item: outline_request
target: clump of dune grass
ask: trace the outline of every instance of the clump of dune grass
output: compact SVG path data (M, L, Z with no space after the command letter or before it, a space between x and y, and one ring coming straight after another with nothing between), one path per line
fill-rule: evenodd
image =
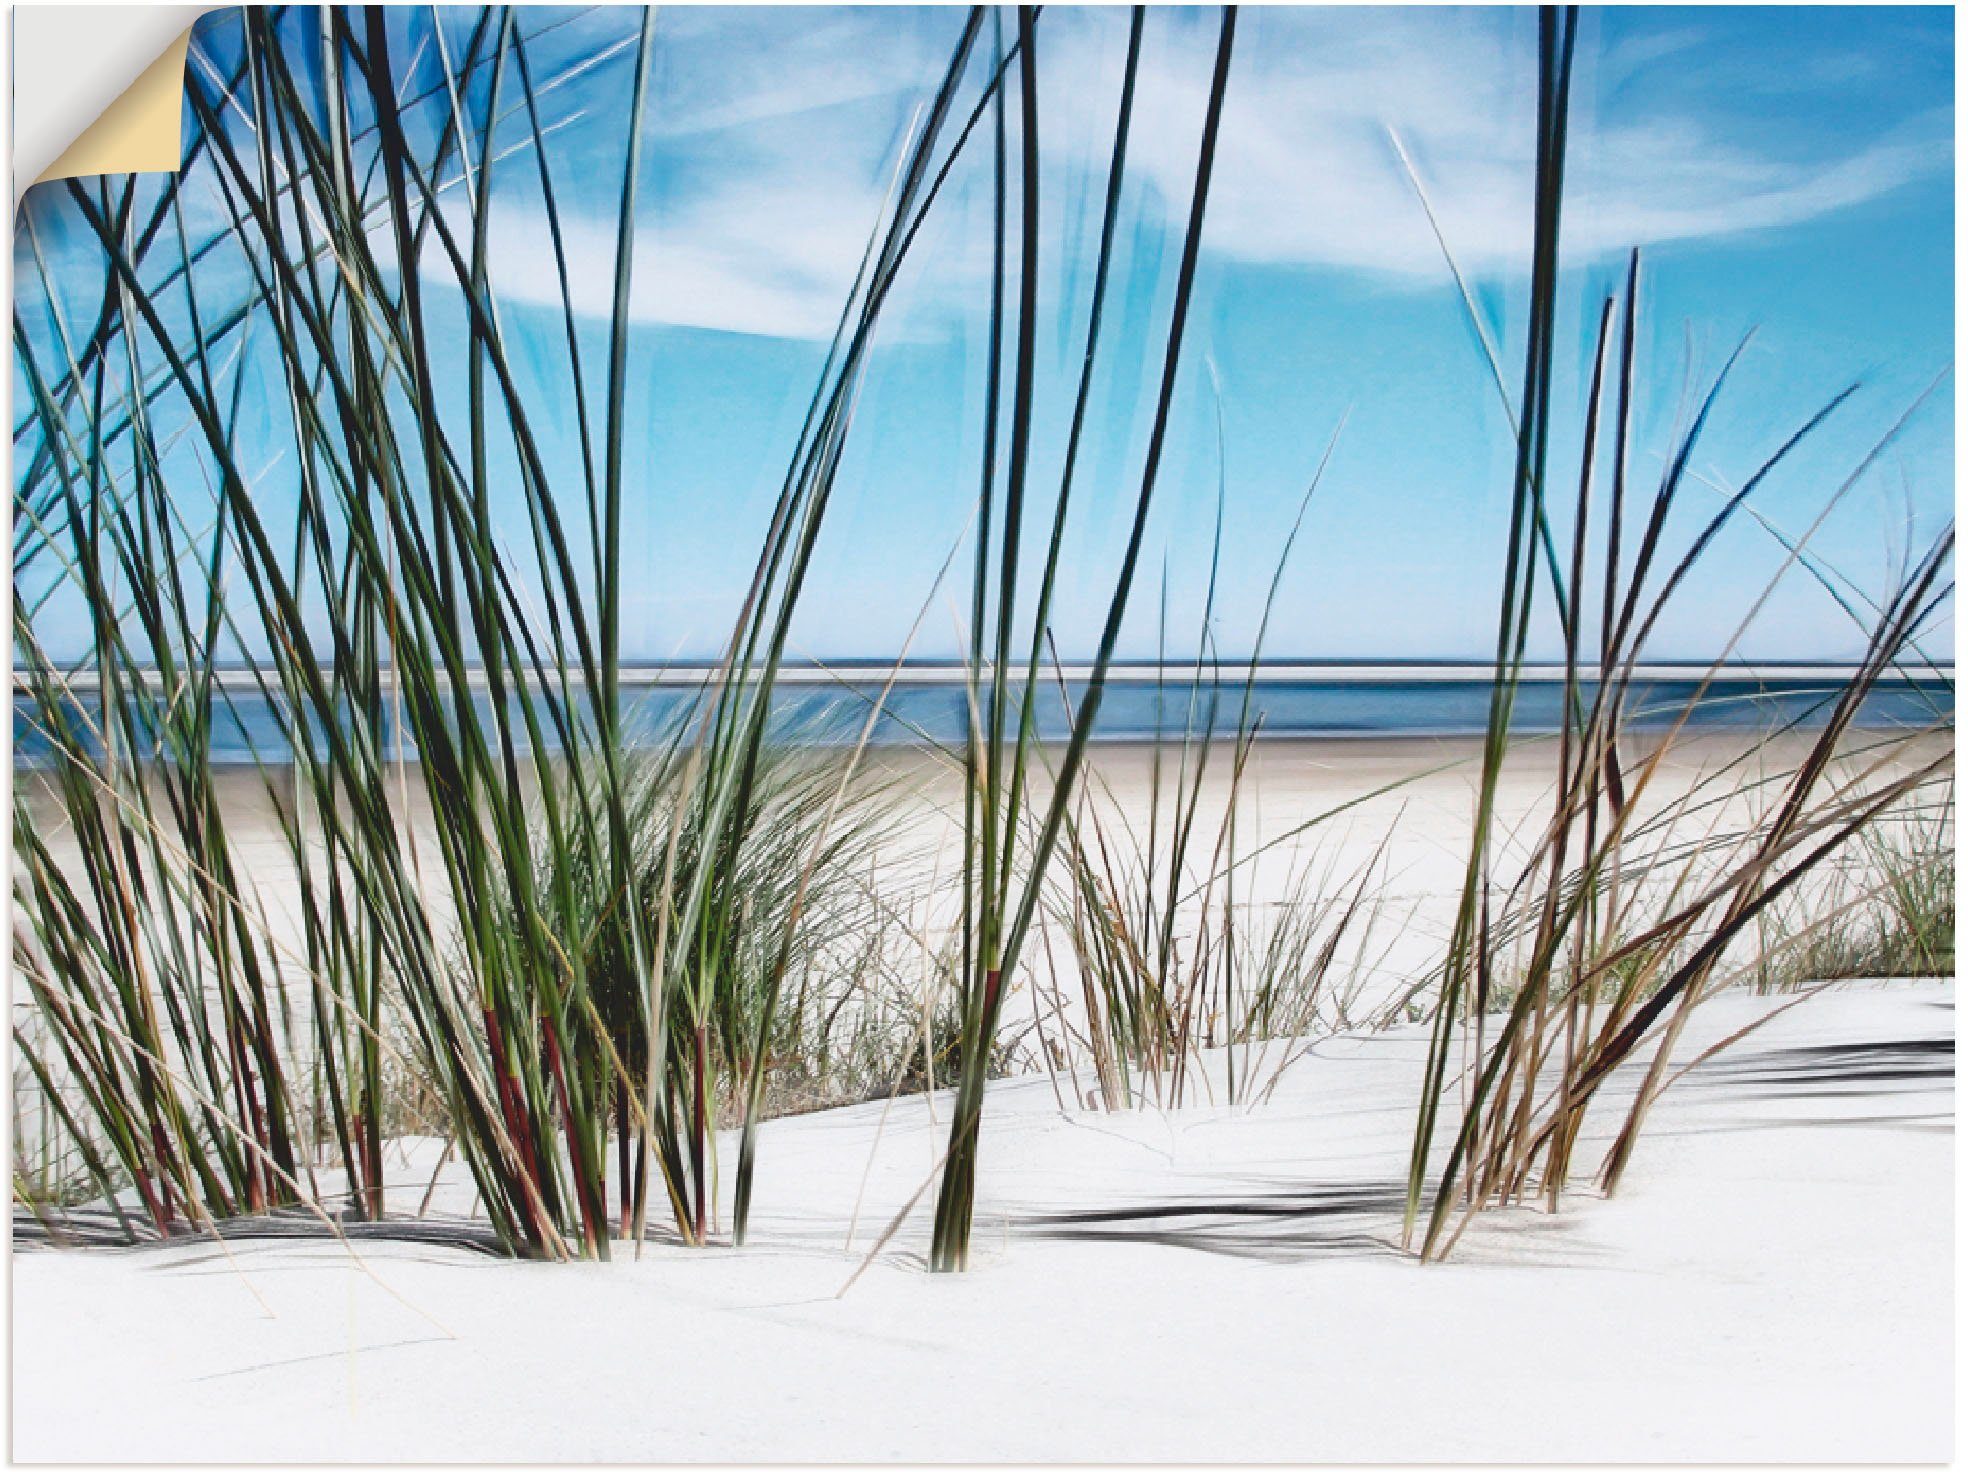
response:
M1762 957L1752 984L1763 992L1791 993L1826 981L1871 978L1953 976L1955 968L1955 874L1952 775L1894 811L1882 814L1860 834L1853 850L1834 866L1817 893L1772 908L1758 928Z
M1862 625L1867 645L1854 670L1828 689L1811 730L1764 735L1660 812L1649 804L1652 783L1741 636L1738 629L1667 732L1641 743L1631 731L1634 671L1661 614L1708 547L1759 486L1856 391L1844 389L1772 450L1671 565L1664 532L1709 418L1739 357L1732 354L1669 449L1636 546L1625 549L1641 278L1636 252L1621 292L1602 303L1575 493L1573 546L1562 563L1547 520L1558 486L1547 452L1569 81L1576 13L1541 11L1535 245L1511 525L1475 830L1454 931L1444 960L1410 1168L1407 1225L1425 1261L1449 1252L1473 1216L1493 1206L1540 1198L1555 1209L1573 1176L1585 1115L1610 1077L1630 1063L1641 1077L1595 1176L1606 1191L1618 1186L1693 1009L1719 989L1755 974L1755 928L1776 906L1805 895L1835 857L1858 850L1905 801L1951 776L1952 752L1922 748L1918 733L1852 738L1866 697L1918 653L1918 636L1950 598L1951 527L1918 556ZM1552 813L1506 869L1493 814L1498 775L1511 744L1511 713L1541 582L1564 639L1566 721L1557 743ZM1596 639L1585 598L1595 520L1604 530ZM1460 1122L1439 1172L1431 1169L1441 1108L1460 1099ZM1595 517L1602 423L1611 427L1610 499ZM1904 415L1829 497L1826 515L1895 437ZM1691 816L1703 835L1689 844L1667 835ZM1459 1042L1468 1064L1459 1078L1449 1068ZM1776 579L1799 563L1801 543L1793 545ZM1507 984L1507 1010L1492 1009Z
M1320 1034L1385 1026L1399 1014L1398 1001L1360 1005L1366 985L1380 980L1382 852L1349 875L1316 858L1296 863L1275 896L1261 903L1240 894L1238 880L1245 854L1224 852L1201 875L1179 868L1173 884L1158 881L1152 858L1120 823L1116 835L1100 831L1100 819L1081 819L1064 860L1072 893L1054 905L1066 959L1053 961L1052 988L1077 988L1072 1018L1060 1002L1043 1021L1059 1064L1079 1083L1078 1059L1084 1057L1091 1086L1074 1094L1110 1111L1150 1104L1176 1108L1186 1102L1254 1103L1266 1097L1285 1071Z
M1294 1051L1259 1046L1315 1030L1331 1001L1342 1018L1382 907L1374 891L1385 846L1353 876L1280 852L1344 810L1322 813L1260 846L1250 841L1250 761L1262 731L1254 700L1273 606L1295 542L1333 449L1330 442L1281 547L1248 659L1228 682L1212 650L1218 566L1213 558L1195 658L1186 685L1156 685L1157 724L1150 736L1146 822L1132 823L1099 772L1090 773L1065 821L1060 871L1049 907L1062 940L1083 1027L1079 1035L1103 1107L1112 1110L1147 1102L1178 1107L1196 1086L1233 1105L1266 1090ZM1262 906L1253 900L1251 870L1266 856L1292 865L1278 896ZM1212 1048L1222 1048L1220 1080L1193 1066ZM1173 730L1160 724L1171 703L1182 713ZM1061 968L1048 943L1055 994ZM1067 1043L1074 1034L1054 1004ZM1166 669L1166 630L1158 666Z
M589 979L596 1035L582 1040L575 1056L611 1084L620 1212L626 1228L634 1204L629 1152L637 1129L629 1080L647 1076L650 1042L641 1007L647 984L629 944L635 926L648 935L681 933L681 904L702 878L708 906L724 917L716 927L703 927L680 964L684 983L709 998L706 1148L714 1151L717 1127L745 1123L757 1074L762 1074L759 1118L785 1111L792 1078L830 1081L832 1050L868 1044L869 971L882 943L877 893L902 856L892 834L896 795L892 783L858 771L859 750L840 752L802 743L799 731L779 731L761 748L745 802L718 833L706 833L691 781L696 752L686 739L701 714L686 711L620 759L631 853L627 891L592 866L592 855L544 840L535 845L535 891L568 891L573 902L554 918L556 944ZM662 1044L671 1069L697 1067L694 1033ZM691 1077L672 1077L671 1098L690 1099ZM836 990L828 980L837 971L859 983ZM828 1007L824 1024L813 1028L811 1008ZM572 778L563 780L562 802L571 801ZM694 1129L696 1121L679 1117L678 1129Z
M775 683L884 304L967 135L950 127L984 15L963 16L947 68L908 134L764 532L755 572L670 785L668 841L654 867L619 692L626 556L621 511L632 486L627 395L642 129L656 15L642 11L618 48L631 57L610 310L601 362L584 358L540 97L563 79L537 76L528 45L557 23L502 7L459 18L398 11L240 12L211 57L195 49L184 170L62 187L65 226L100 251L101 290L86 319L14 320L27 417L17 429L15 649L57 805L81 858L65 867L16 795L15 962L36 1010L15 1037L48 1110L106 1202L133 1188L152 1232L298 1202L318 1214L380 1215L389 1067L403 1061L441 1117L498 1241L514 1253L605 1256L617 1231L641 1241L657 1218L685 1243L708 1239L720 1067L744 1097L736 1230L743 1233L776 999L795 957L811 876L825 867L831 815L765 895L717 880L771 801L767 740ZM522 372L492 289L496 177L537 183L560 292L567 355L544 390ZM252 755L281 815L279 873L247 874L211 781L218 729L235 724L234 689L272 713ZM79 598L93 621L83 656L57 660L41 645L41 611ZM261 911L262 882L295 888L301 943L287 949ZM572 406L576 454L549 466L537 429ZM200 237L182 204L188 181L210 189L224 223ZM328 1136L346 1200L324 1192L302 1133ZM610 1126L614 1133L628 1209L608 1200ZM286 468L274 495L260 485L270 449ZM441 385L431 364L455 353L461 380ZM425 58L443 75L436 85L403 84ZM713 862L675 862L685 834Z
M953 953L946 953L935 985L926 994L904 973L885 965L831 973L830 984L810 991L795 1019L789 1019L768 1085L768 1114L787 1114L950 1089L958 1082L962 1045L962 1015L953 984ZM1022 1052L1015 1037L1000 1036L986 1062L986 1077L997 1080L1038 1066Z
M1936 803L1925 815L1918 810L1887 815L1863 832L1869 873L1877 876L1884 906L1878 922L1879 946L1871 962L1879 975L1952 976L1955 970L1955 841L1953 782L1951 772Z

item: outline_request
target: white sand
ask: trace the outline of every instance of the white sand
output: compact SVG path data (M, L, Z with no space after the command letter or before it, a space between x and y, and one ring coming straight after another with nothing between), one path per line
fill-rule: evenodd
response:
M1450 1263L1423 1268L1392 1250L1398 1214L1381 1203L1402 1172L1424 1041L1415 1029L1321 1043L1261 1110L1062 1116L1043 1075L994 1087L987 1117L974 1272L945 1279L921 1271L927 1200L844 1298L835 1296L943 1146L920 1098L818 1114L765 1126L755 1244L742 1251L652 1249L641 1262L570 1266L501 1262L431 1247L365 1245L360 1268L333 1243L198 1243L120 1252L20 1253L13 1261L13 1455L23 1460L1515 1460L1944 1461L1952 1451L1953 984L1895 983L1845 987L1793 1009L1666 1095L1617 1200L1486 1217ZM1704 1006L1685 1040L1690 1052L1775 1005L1735 994ZM1104 1211L1109 1221L1045 1224L1047 1213ZM843 1244L867 1172L855 1248Z

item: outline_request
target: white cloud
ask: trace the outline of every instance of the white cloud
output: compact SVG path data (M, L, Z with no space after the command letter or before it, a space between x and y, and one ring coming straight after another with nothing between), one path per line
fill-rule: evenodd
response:
M631 280L630 313L636 320L771 336L821 338L831 333L880 200L871 193L859 212L819 185L782 177L760 180L744 199L716 194L672 214L644 213ZM500 300L560 306L560 287L550 235L540 214L494 205L488 256L494 264L494 289ZM563 220L563 237L570 263L569 284L576 312L606 318L613 310L616 235L614 222L576 217Z
M1397 288L1441 282L1441 255L1388 136L1395 128L1410 151L1459 262L1472 273L1517 274L1527 261L1533 94L1530 22L1518 11L1245 9L1210 207L1208 247L1221 258L1365 272ZM875 217L902 121L939 76L956 18L951 11L684 11L662 36L649 136L654 168L668 171L662 198L643 212L633 309L644 320L774 335L813 336L829 332ZM1672 240L1710 239L1792 224L1867 200L1952 163L1946 116L1906 118L1895 132L1780 158L1712 118L1651 114L1642 106L1649 64L1684 65L1693 38L1678 32L1594 55L1590 33L1581 40L1566 213L1566 248L1574 260ZM1120 12L1053 10L1039 26L1049 242L1087 241L1112 124L1125 22ZM1150 20L1129 162L1138 189L1161 200L1171 229L1189 193L1214 31L1211 13L1158 12ZM523 206L500 206L498 290L508 299L559 300L543 225ZM962 299L985 280L984 214L956 183L948 208L971 213L939 228L938 289ZM611 216L569 224L579 307L607 311L615 243ZM990 140L973 139L970 180L981 184ZM597 74L596 88L622 84L620 74Z
M1210 243L1225 256L1273 263L1353 268L1395 279L1442 280L1442 257L1387 134L1393 128L1408 147L1452 247L1468 271L1516 273L1528 267L1534 95L1527 29L1516 15L1418 10L1372 12L1369 21L1343 11L1246 11L1264 30L1232 79L1210 208ZM1950 125L1944 116L1909 119L1903 137L1872 140L1836 156L1789 160L1759 155L1710 119L1644 116L1629 100L1645 88L1626 81L1619 106L1593 112L1594 59L1583 41L1575 85L1565 213L1565 245L1571 259L1675 240L1723 237L1804 220L1881 195L1928 171L1950 167ZM1158 91L1193 93L1194 100L1164 112L1141 162L1172 194L1187 189L1201 104L1202 69L1191 60L1177 72L1153 78Z

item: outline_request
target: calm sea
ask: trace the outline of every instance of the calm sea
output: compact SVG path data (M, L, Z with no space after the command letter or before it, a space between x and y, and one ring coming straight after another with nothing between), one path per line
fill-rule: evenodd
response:
M1262 739L1445 737L1480 734L1489 718L1490 681L1481 670L1437 666L1265 671L1250 686L1250 716ZM1635 682L1629 703L1632 727L1664 730L1701 694L1688 729L1764 731L1823 724L1838 697L1841 671L1788 668L1736 673L1700 686L1699 673L1649 672ZM1244 718L1245 670L1236 666L1198 687L1189 668L1156 674L1133 667L1110 678L1096 728L1096 740L1131 743L1189 731L1232 735ZM785 738L826 745L857 742L888 672L854 668L826 673L804 668L788 676L774 694L774 727ZM888 693L871 740L883 745L938 744L961 747L968 699L962 678L946 670L912 668ZM1953 720L1952 671L1946 677L1890 679L1876 687L1863 704L1857 722L1867 728L1922 728ZM262 693L234 686L226 691L215 724L215 758L222 761L278 760L283 741L275 713ZM688 714L699 695L694 679L672 672L623 680L623 698L634 740L654 741ZM1514 710L1513 728L1523 735L1557 730L1565 697L1562 680L1534 676L1521 684ZM1070 678L1043 682L1037 700L1037 722L1044 739L1061 740L1086 683ZM14 716L15 762L28 766L46 760L50 749L28 699L16 693ZM85 692L75 698L93 724L95 698Z

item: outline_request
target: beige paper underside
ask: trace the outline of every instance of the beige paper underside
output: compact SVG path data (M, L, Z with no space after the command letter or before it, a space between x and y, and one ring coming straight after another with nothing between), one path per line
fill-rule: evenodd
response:
M177 170L180 162L184 69L192 29L188 28L37 178L36 183L69 177Z

